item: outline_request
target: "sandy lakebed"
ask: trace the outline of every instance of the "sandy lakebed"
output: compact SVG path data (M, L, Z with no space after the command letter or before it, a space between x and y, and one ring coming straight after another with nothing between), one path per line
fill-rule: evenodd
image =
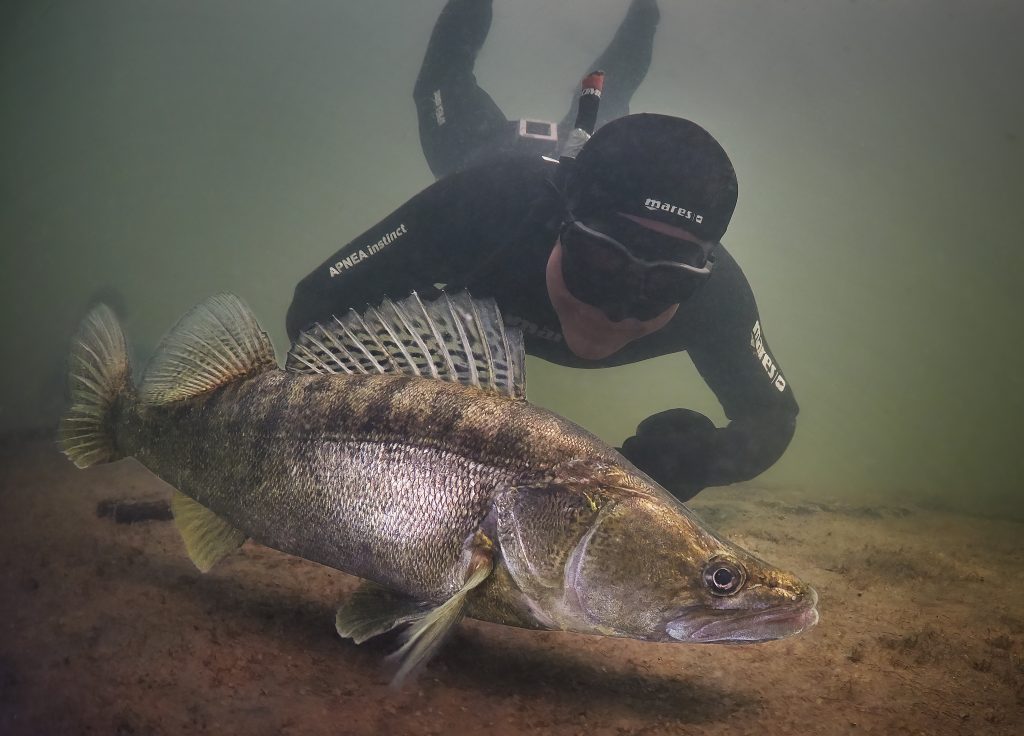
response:
M193 567L171 522L121 524L97 512L108 499L164 500L170 489L132 460L78 471L48 441L7 441L0 449L0 734L490 734L760 734L1024 734L1024 523L956 514L899 503L861 505L802 492L747 485L706 491L691 505L713 528L766 559L796 572L820 591L821 623L809 633L784 641L748 646L686 646L529 631L467 620L420 676L401 691L390 689L384 658L394 641L354 645L335 636L335 606L356 586L356 578L249 543L204 576Z

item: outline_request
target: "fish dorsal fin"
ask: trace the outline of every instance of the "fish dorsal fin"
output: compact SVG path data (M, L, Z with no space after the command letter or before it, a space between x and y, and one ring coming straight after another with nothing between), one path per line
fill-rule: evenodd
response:
M386 299L379 307L371 307L361 314L354 310L325 324L317 324L301 334L289 352L286 368L294 372L355 374L398 373L461 383L519 398L525 398L525 354L521 330L506 328L494 299L475 299L464 291L454 296L443 294L436 300L425 302L415 293L396 303Z
M189 311L163 339L148 367L140 391L140 397L145 403L165 404L201 394L235 380L277 367L273 346L268 336L260 327L249 308L235 295L219 294L209 298Z

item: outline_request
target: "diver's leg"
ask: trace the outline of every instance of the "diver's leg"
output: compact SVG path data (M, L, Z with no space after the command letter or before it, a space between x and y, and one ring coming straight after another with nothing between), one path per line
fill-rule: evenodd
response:
M427 162L435 176L439 178L463 167L482 149L498 144L508 128L508 121L489 95L478 86L473 71L476 58L486 38L492 19L492 0L449 0L435 24L413 93L417 111L421 144Z
M604 88L602 94L597 122L597 128L610 120L629 114L629 101L645 77L652 58L654 36L660 15L656 0L632 0L626 15L608 46L586 73L598 70L605 71ZM567 134L575 121L580 90L577 85L569 111L561 123L560 135Z

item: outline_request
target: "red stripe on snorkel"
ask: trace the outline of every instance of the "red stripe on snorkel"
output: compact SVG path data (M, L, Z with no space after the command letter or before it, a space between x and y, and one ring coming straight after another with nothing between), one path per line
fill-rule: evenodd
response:
M604 75L603 71L594 71L582 80L581 88L583 94L588 94L588 90L593 90L592 94L600 95L603 89Z

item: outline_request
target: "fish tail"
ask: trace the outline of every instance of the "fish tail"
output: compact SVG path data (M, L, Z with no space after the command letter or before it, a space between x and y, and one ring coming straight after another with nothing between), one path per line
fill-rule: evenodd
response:
M124 396L134 394L126 342L118 320L110 308L101 304L91 310L81 323L73 340L69 363L69 381L71 405L61 420L59 428L59 444L63 452L80 468L115 460L122 456L116 448L116 423L120 399Z

